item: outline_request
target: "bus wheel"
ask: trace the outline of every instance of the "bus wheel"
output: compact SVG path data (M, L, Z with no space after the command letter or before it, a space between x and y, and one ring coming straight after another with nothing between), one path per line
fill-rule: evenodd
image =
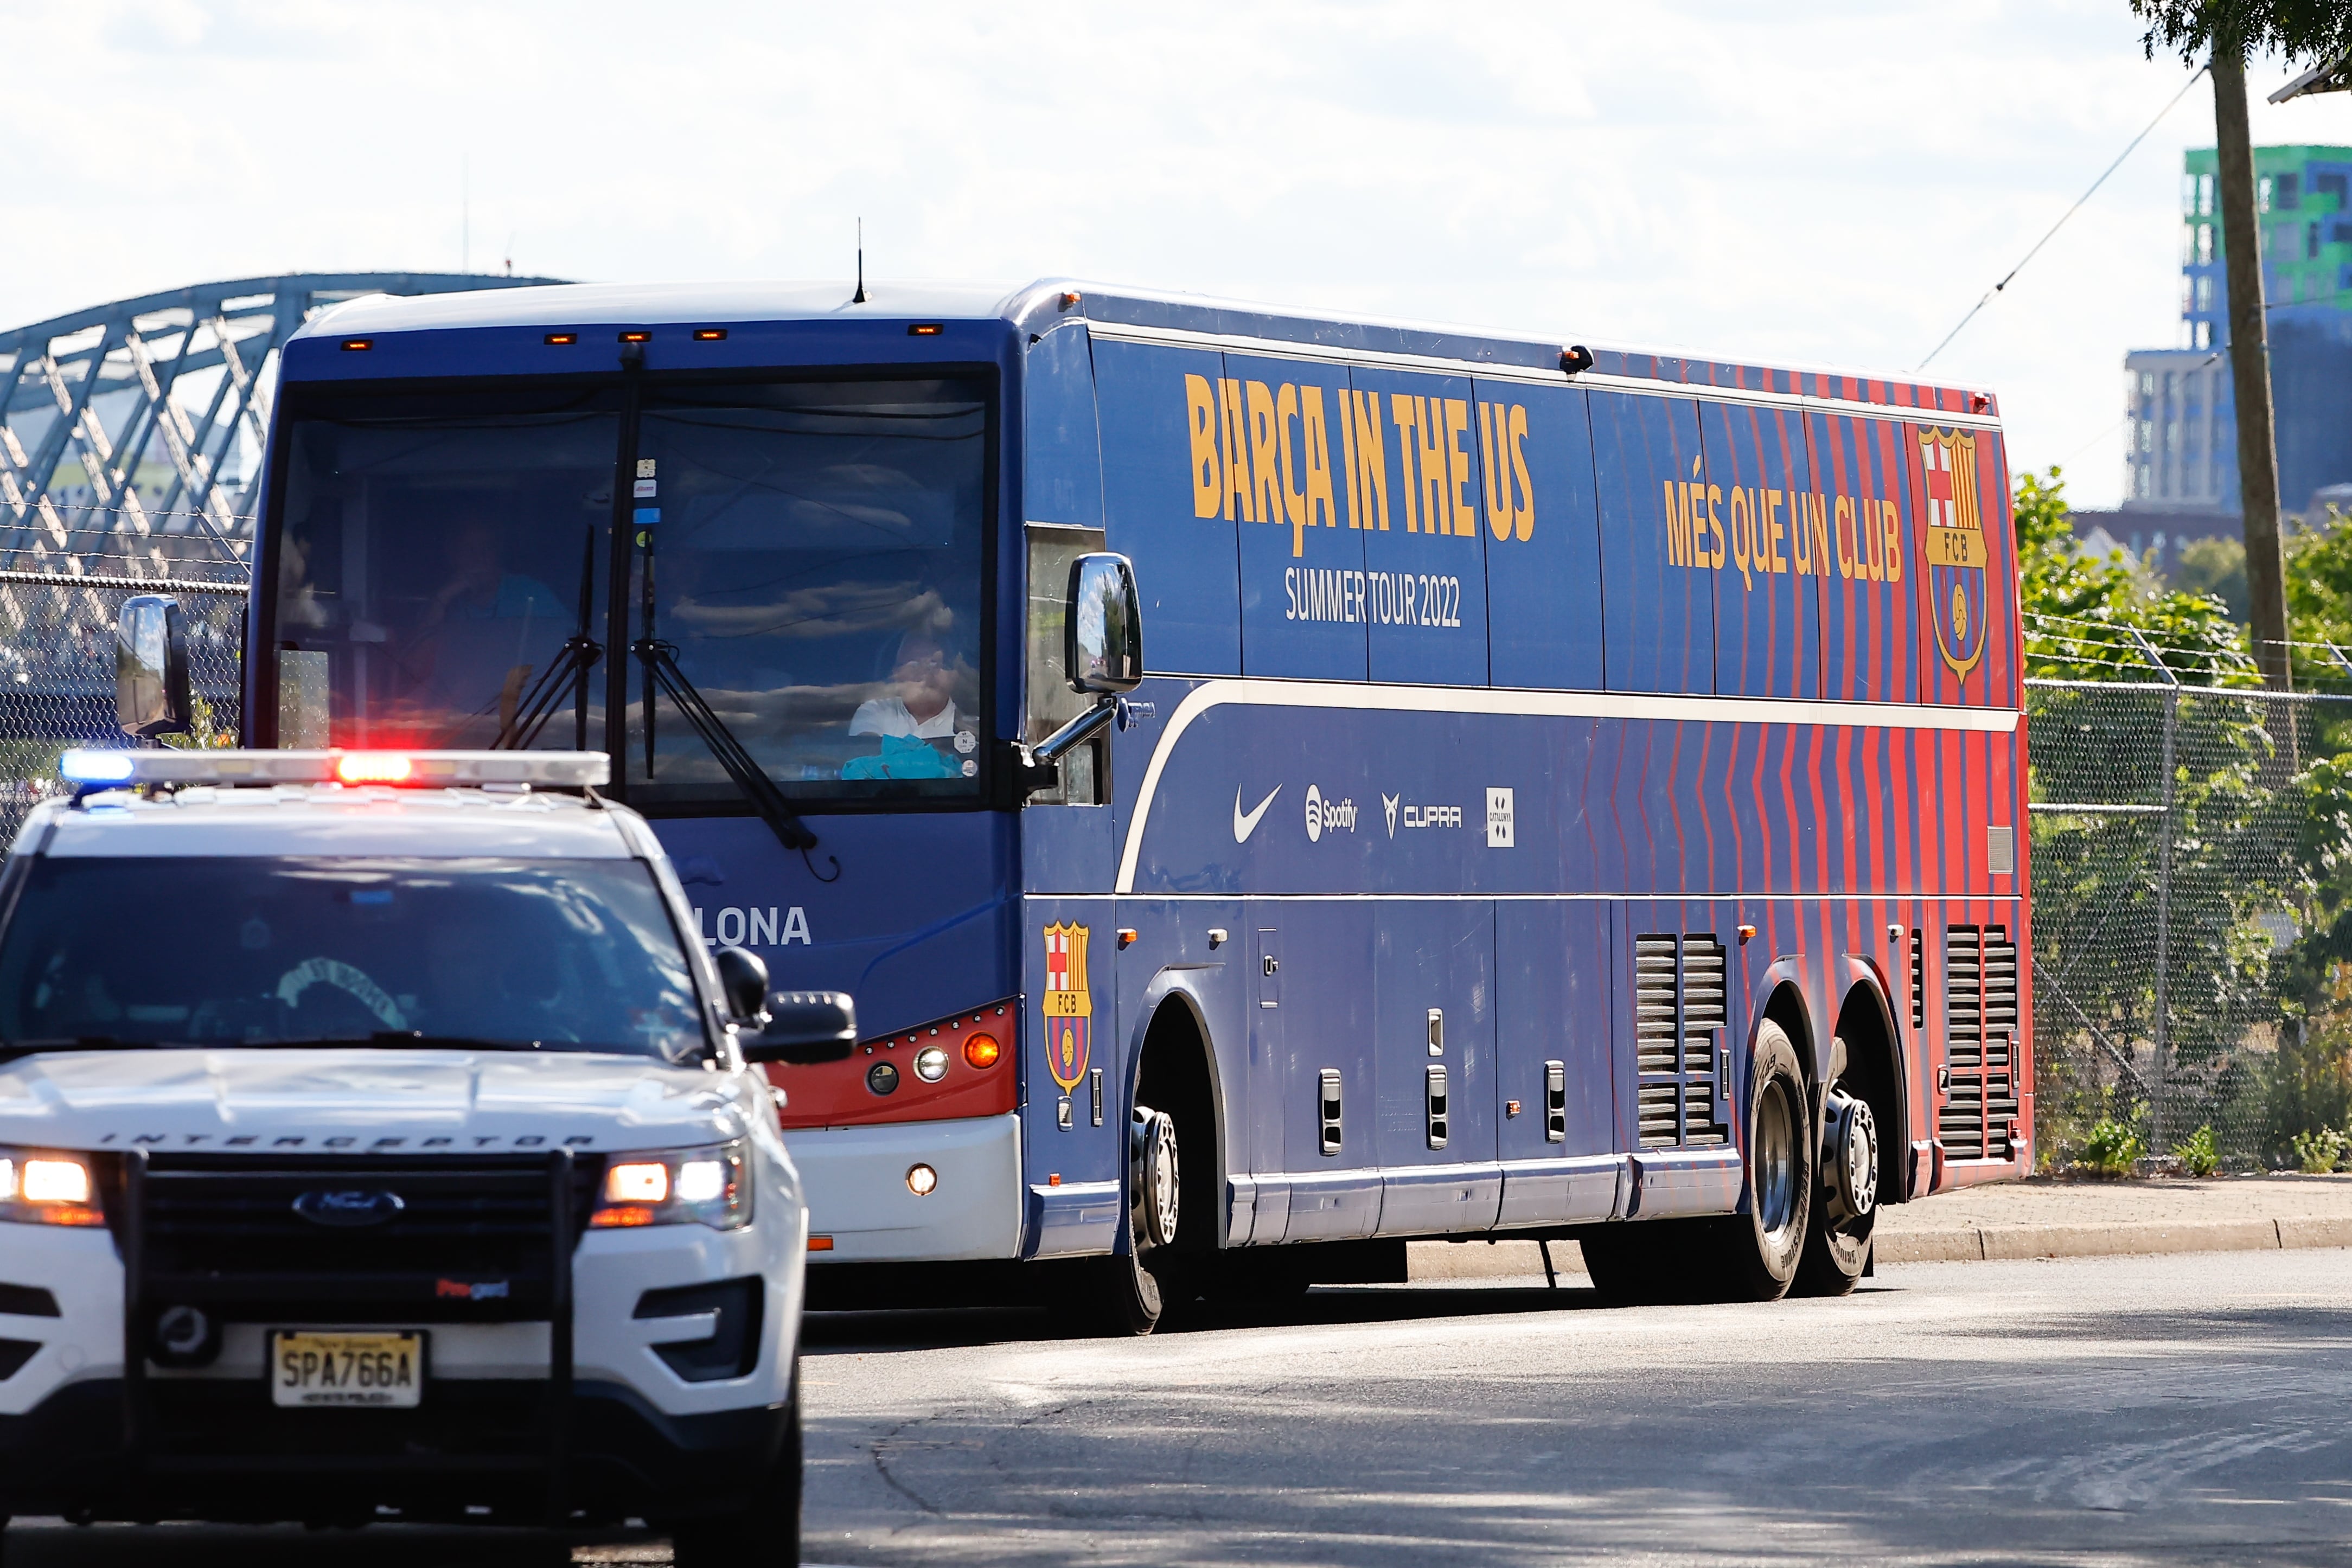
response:
M1801 1296L1842 1296L1853 1291L1869 1262L1877 1206L1880 1153L1875 1119L1867 1103L1843 1079L1832 1089L1825 1106L1819 1176L1814 1188L1811 1218L1793 1289Z
M1744 1166L1748 1211L1713 1220L1706 1295L1713 1300L1773 1301L1786 1294L1796 1277L1806 1238L1813 1192L1813 1156L1805 1094L1796 1051L1781 1026L1768 1019L1759 1026L1751 1065L1746 1122L1748 1134Z
M1174 1249L1181 1218L1181 1164L1175 1123L1171 1116L1139 1103L1132 1115L1129 1131L1129 1249L1127 1253L1096 1260L1099 1274L1097 1288L1101 1328L1109 1334L1150 1334L1161 1320L1165 1298L1159 1271L1174 1260Z

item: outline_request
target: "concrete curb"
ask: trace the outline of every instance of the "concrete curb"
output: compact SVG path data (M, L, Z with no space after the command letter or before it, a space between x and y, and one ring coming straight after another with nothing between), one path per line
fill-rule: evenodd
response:
M1880 1232L1876 1258L1884 1263L1991 1260L2339 1248L2352 1248L2352 1217L2293 1217L2228 1221L1983 1226L1935 1230ZM1498 1239L1490 1242L1409 1242L1408 1274L1412 1281L1542 1277L1545 1269L1538 1242ZM1551 1244L1553 1268L1560 1274L1584 1275L1580 1255L1572 1242Z

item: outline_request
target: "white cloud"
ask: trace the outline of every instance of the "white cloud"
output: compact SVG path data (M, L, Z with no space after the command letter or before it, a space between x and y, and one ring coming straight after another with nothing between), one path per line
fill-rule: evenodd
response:
M293 0L0 0L13 58L41 63L0 99L0 132L15 153L0 222L20 237L0 285L0 321L20 321L184 282L297 267L455 268L467 226L472 265L585 278L845 276L859 214L876 274L1017 278L1054 272L1739 355L1908 369L2011 265L2185 79L2177 60L2145 61L2123 0L2004 0L1967 7L1822 0L1752 8L1717 4L1071 6L1065 0L971 5L299 4ZM2018 466L2067 460L2079 499L2111 501L2118 488L2121 354L2175 338L2179 152L2210 141L2210 96L2200 86L1936 365L1938 373L2002 392ZM2258 141L2352 141L2352 98L2255 110ZM2257 68L2257 98L2284 70Z

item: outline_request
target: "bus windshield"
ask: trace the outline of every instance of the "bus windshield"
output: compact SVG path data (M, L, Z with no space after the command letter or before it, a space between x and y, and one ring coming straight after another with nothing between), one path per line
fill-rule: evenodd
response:
M289 412L277 512L276 706L279 746L583 747L613 750L632 804L724 810L741 794L634 649L658 641L694 692L786 795L798 799L976 797L981 784L981 618L987 402L978 382L940 380L646 383L632 412L622 387L493 388L320 396Z

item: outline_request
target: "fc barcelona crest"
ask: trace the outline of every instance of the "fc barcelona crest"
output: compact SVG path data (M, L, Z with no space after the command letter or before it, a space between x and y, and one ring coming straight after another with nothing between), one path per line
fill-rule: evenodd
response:
M1087 964L1089 928L1083 924L1066 923L1045 926L1046 982L1042 1002L1047 1065L1052 1077L1066 1093L1072 1092L1086 1076L1089 1060L1091 1009Z
M1979 508L1975 438L1970 433L1922 429L1917 433L1927 508L1927 559L1933 622L1941 657L1957 676L1965 676L1981 661L1988 640L1987 549Z

